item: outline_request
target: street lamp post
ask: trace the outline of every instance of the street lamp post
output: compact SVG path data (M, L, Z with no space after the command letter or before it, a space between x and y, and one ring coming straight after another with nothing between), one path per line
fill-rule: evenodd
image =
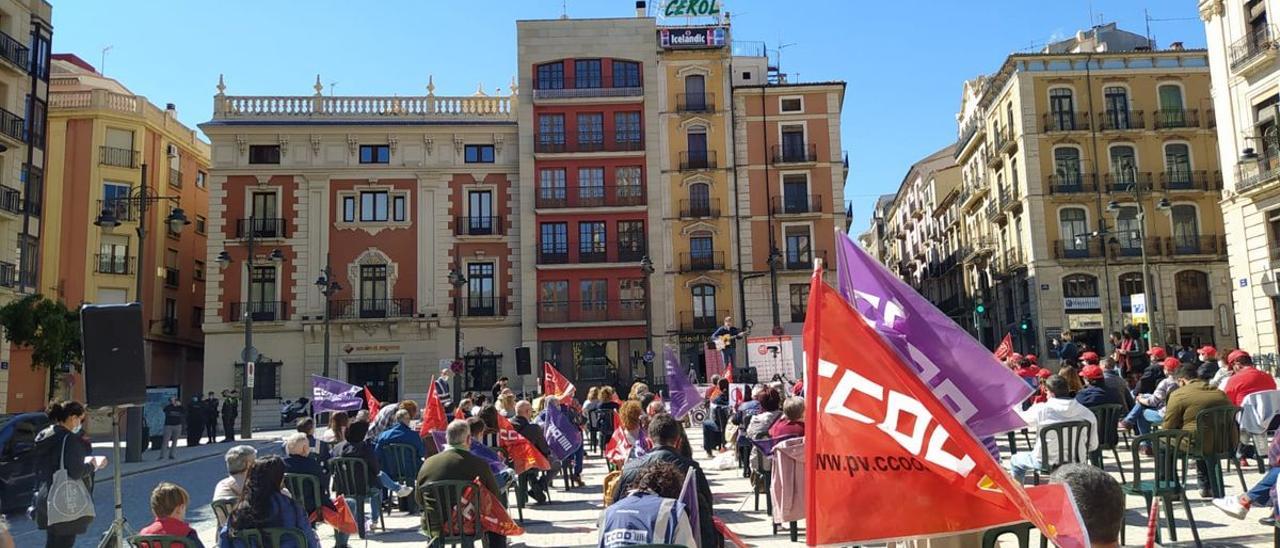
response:
M322 376L329 377L330 355L330 313L332 296L342 289L341 285L333 279L328 257L326 257L326 264L323 269L320 277L316 280L315 284L325 299L323 321L323 353Z
M1138 225L1137 233L1141 255L1141 267L1143 279L1143 293L1146 300L1150 338L1149 343L1150 347L1161 346L1160 342L1163 338L1157 318L1151 304L1157 300L1153 298L1155 289L1151 287L1154 280L1150 273L1146 248L1146 238L1148 233L1145 221L1145 208L1143 200L1143 189L1137 178L1136 168L1132 166L1126 166L1130 177L1129 192L1133 195L1136 204ZM1118 218L1123 209L1118 201L1113 200L1108 203L1107 210ZM1167 198L1163 198L1155 205L1159 211L1170 211L1171 205Z
M190 223L181 207L179 197L159 195L147 186L147 164L140 165L140 185L123 197L119 197L103 202L103 209L93 223L105 232L111 232L122 223L116 209L123 203L126 215L136 207L138 212L138 225L136 231L139 243L136 258L135 300L142 305L143 299L145 266L144 268L147 210L152 202L168 201L173 207L165 220L170 231L176 233ZM144 442L141 437L142 429L142 409L138 407L128 407L126 413L126 462L140 462Z
M776 246L771 246L768 259L772 301L772 323L773 321L772 334L780 337L783 333L783 329L781 325L780 308L778 297L778 272L782 263L782 256Z
M454 289L454 313L455 343L454 362L458 363L462 361L461 312L461 295L463 288L468 282L458 266L450 270L448 281ZM458 392L459 375L454 375L454 392Z
M656 358L653 349L653 338L651 300L651 284L650 279L655 270L651 259L646 253L641 260L641 271L644 275L645 309L646 356L652 358L645 363L646 378L652 385L652 365Z
M241 360L244 366L240 389L241 393L241 439L252 439L252 403L254 399L250 383L251 365L259 360L261 355L253 345L253 309L252 290L242 309L244 324L244 346L241 356ZM250 215L249 220L246 241L245 275L250 277L248 286L252 288L252 276L254 271L256 246L255 234L257 227L254 216ZM231 262L230 254L224 249L216 259L224 270ZM269 259L275 263L281 263L285 257L278 247L270 252ZM282 314L284 309L278 306L275 313Z

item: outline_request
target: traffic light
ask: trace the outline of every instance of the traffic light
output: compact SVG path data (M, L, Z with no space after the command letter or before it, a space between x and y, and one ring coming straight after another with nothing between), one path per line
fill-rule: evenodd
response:
M1031 329L1031 319L1029 315L1024 315L1019 325L1019 329L1023 332L1029 332Z
M975 308L975 312L980 315L985 314L986 310L985 304L983 300L980 298L976 300Z

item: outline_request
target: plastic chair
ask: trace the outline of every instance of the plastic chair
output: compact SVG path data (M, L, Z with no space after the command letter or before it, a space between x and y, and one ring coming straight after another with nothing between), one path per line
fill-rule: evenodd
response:
M1119 436L1118 422L1125 412L1124 407L1119 404L1103 404L1089 408L1094 414L1099 431L1098 436L1098 449L1089 456L1092 464L1100 469L1104 469L1103 456L1103 451L1110 449L1116 461L1122 483L1126 482L1123 465L1118 454Z
M237 501L236 499L222 499L220 500L215 500L210 503L211 509L220 528L222 524L226 523Z
M184 536L162 535L135 535L128 539L129 544L135 548L171 548L176 545L180 545L184 548L196 548L197 545L189 538Z
M1208 480L1208 487L1215 497L1225 497L1224 475L1221 461L1225 458L1228 463L1228 471L1231 463L1235 463L1243 491L1247 491L1250 487L1245 483L1240 460L1235 453L1239 442L1239 428L1236 417L1240 411L1240 407L1230 406L1219 406L1199 411L1196 420L1196 441L1191 456L1205 461Z
M416 448L406 444L391 443L383 446L382 450L386 451L385 460L387 464L386 471L393 480L403 485L414 485L421 463L416 454ZM399 500L397 504L407 511L412 511L414 507L414 498L410 496Z
M435 522L442 525L437 537L432 539L432 546L450 546L454 545L471 547L478 541L487 546L483 529L476 523L472 523L478 530L470 534L465 533L463 512L456 511L465 491L473 486L473 482L458 480L441 480L427 483L421 486L424 501L431 501L430 508ZM452 535L444 533L447 528L456 532ZM474 503L479 503L473 498ZM424 508L424 512L429 510Z
M1007 433L1007 439L1010 449L1011 454L1017 454L1017 445L1015 432L1011 431ZM1033 450L1034 447L1030 438L1028 429L1024 428L1019 431L1024 437L1028 450Z
M308 516L323 504L324 496L320 481L317 477L306 474L285 473L284 478L284 486L288 489L294 500L302 504Z
M307 546L307 537L301 530L290 528L264 528L262 529L243 529L232 533L232 538L244 540L247 545L254 548L278 548L285 537L289 537L295 541L297 546Z
M1150 508L1153 500L1157 498L1162 501L1172 541L1177 541L1172 502L1181 499L1197 546L1201 545L1198 530L1186 493L1186 475L1191 433L1181 430L1158 430L1148 434L1136 437L1130 449L1133 468L1132 472L1133 482L1125 483L1122 487L1126 494L1142 496L1146 502L1146 508ZM1153 450L1153 462L1152 479L1143 481L1140 457L1140 446L1148 444ZM1125 545L1125 533L1122 527L1120 542ZM1157 543L1160 534L1157 526Z
M1087 461L1087 455L1082 453L1082 446L1086 446L1093 426L1086 421L1067 421L1046 425L1039 429L1037 439L1040 455L1040 467L1033 471L1034 481L1039 484L1040 473L1049 474L1060 465L1070 463L1081 463ZM1056 439L1056 451L1052 459L1050 454L1048 440Z
M371 489L368 479L367 465L362 459L351 457L339 457L329 460L333 477L334 491L356 501L356 516L357 525L360 531L360 536L364 537L365 510ZM385 532L385 513L380 513L381 525Z

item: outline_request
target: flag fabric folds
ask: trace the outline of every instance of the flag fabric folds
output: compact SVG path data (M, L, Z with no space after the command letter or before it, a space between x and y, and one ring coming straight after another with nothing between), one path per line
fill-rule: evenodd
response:
M447 426L448 421L445 415L445 411L435 390L428 390L428 392L422 414L422 420L419 432L420 436L426 437L433 430L439 430L443 431ZM434 385L434 377L432 383L429 387Z
M1011 333L1007 333L1000 343L993 352L995 358L1002 361L1007 359L1013 352L1013 346Z
M582 431L574 425L570 417L558 405L549 405L535 420L542 426L545 438L552 452L552 456L561 463L576 453L582 446Z
M499 446L505 450L512 462L512 468L518 475L530 469L551 470L550 461L525 438L514 430L513 426L505 416L498 415L499 435Z
M687 472L679 495L677 500L683 504L686 510L692 529L692 534L693 538L698 539L702 538L700 531L700 515L698 507L697 490L697 474L700 473L698 468L690 467Z
M953 321L858 247L845 234L837 234L838 279L840 295L855 309L916 373L946 406L979 437L992 435L1027 426L1012 409L1030 396L1031 388L993 358L990 352Z
M681 373L681 365L675 349L669 345L664 347L664 364L669 393L669 412L675 419L682 419L693 409L698 406L702 399L701 395L685 375Z
M375 420L380 409L380 403L367 386L364 389L363 395L369 409L369 417L370 421Z
M361 387L333 379L312 374L312 409L315 414L327 411L352 411L360 409L364 403L361 397Z
M483 531L509 537L522 535L525 531L514 522L500 501L476 478L463 492L456 507L452 511L453 518L443 525L443 529L446 534L462 534L475 535L478 527ZM462 525L462 531L453 530L459 521Z
M574 385L565 377L549 362L544 362L544 395L553 395L559 398L573 398L576 389Z
M1006 472L910 364L833 289L822 282L820 269L812 278L804 334L807 368L806 433L807 543L811 545L876 543L891 540L975 531L1028 520L1063 548L1088 547L1078 520L1060 512L1044 512L1040 508L1064 506L1065 491L1036 493L1044 500L1038 505Z

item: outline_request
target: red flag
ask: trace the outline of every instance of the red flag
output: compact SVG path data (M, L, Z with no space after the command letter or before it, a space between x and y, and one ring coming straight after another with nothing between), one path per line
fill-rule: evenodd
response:
M553 395L559 398L569 398L573 397L575 390L575 386L562 375L558 371L550 362L544 362L544 395Z
M442 525L443 531L447 534L476 534L477 524L481 530L504 536L520 536L525 531L515 523L495 495L482 485L477 477L471 485L465 488L456 506L452 510L452 518ZM460 522L462 531L454 530Z
M608 442L604 453L604 457L607 461L620 466L624 463L630 454L632 445L627 439L625 429L622 428L619 422L615 419L615 427L612 437Z
M419 432L420 436L425 437L429 435L432 430L445 430L448 422L446 418L444 408L440 402L439 397L435 390L431 388L428 392L424 407L422 421ZM432 383L427 386L434 386L435 377L432 377Z
M512 461L512 467L516 473L520 474L530 469L551 470L550 461L525 438L517 432L507 418L499 414L498 418L499 438L499 446L505 450Z
M804 344L808 359L806 376L812 397L806 399L806 540L809 545L879 543L887 540L975 531L1015 522L1030 521L1060 547L1088 547L1081 524L1058 511L1072 506L1064 489L1038 492L1043 501L1037 505L1022 486L1015 483L994 458L934 394L910 366L831 288L822 281L820 267L812 277L808 312L804 328Z
M621 407L624 403L617 394L616 392L612 394L612 401L617 404ZM615 423L617 423L617 414L615 411L614 415Z
M369 411L370 417L369 419L371 423L375 420L380 409L380 402L376 399L367 386L364 388L364 395Z
M1011 336L1011 333L1007 333L1001 342L994 351L994 356L1001 361L1006 360L1013 351L1013 344Z
M731 368L726 368L726 372L724 377L730 384L734 383L733 374L733 368L729 367Z

